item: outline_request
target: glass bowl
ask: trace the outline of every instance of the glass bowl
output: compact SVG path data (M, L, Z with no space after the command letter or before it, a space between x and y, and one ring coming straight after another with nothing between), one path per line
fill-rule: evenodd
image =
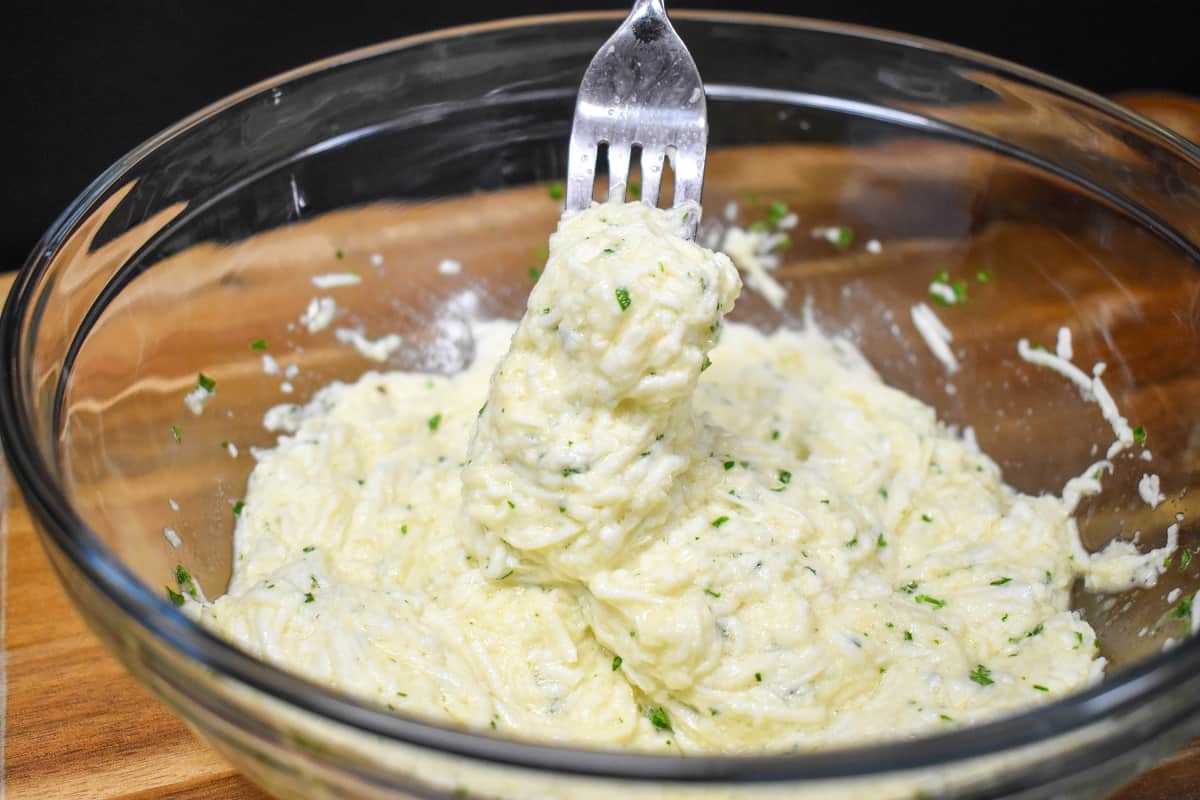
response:
M584 66L618 20L609 13L514 20L399 40L304 67L222 100L147 142L106 171L55 221L19 277L0 322L0 424L8 457L61 581L92 628L128 668L254 781L283 797L730 797L1091 796L1148 763L1200 727L1200 649L1180 602L1200 587L1200 559L1179 558L1155 588L1104 597L1075 592L1112 665L1099 685L1024 713L947 734L814 754L677 758L547 746L454 729L360 703L255 660L198 627L170 604L162 589L182 563L215 595L230 575L235 504L254 461L247 451L274 443L261 424L265 409L376 367L327 331L310 336L298 323L320 273L358 271L362 284L335 290L345 321L406 338L389 367L455 371L473 356L465 316L517 316L561 208L547 182L561 180L575 91ZM747 290L734 316L766 328L795 323L808 299L821 326L852 337L889 382L936 406L944 421L972 427L1013 486L1028 492L1059 491L1109 441L1105 421L1065 382L1018 359L1014 341L1051 342L1059 325L1071 326L1080 363L1107 362L1108 385L1125 414L1146 429L1153 462L1123 457L1104 491L1077 512L1087 546L1137 535L1143 548L1159 544L1180 513L1184 547L1196 545L1192 492L1200 477L1200 152L1162 128L1054 79L957 48L879 31L779 17L679 13L675 19L707 82L711 131L706 227L720 221L727 206L748 226L781 200L802 219L776 276L790 294L781 312ZM908 307L927 298L930 278L944 270L969 277L969 303L943 311L963 368L950 381L908 320ZM262 338L281 362L301 367L287 395L280 377L264 376L252 341ZM191 415L183 401L202 371L220 387L202 415ZM1166 502L1152 510L1137 495L1138 476L1151 469L1161 476ZM831 225L850 227L854 239L841 250L808 230ZM436 269L444 257L462 262L458 276Z

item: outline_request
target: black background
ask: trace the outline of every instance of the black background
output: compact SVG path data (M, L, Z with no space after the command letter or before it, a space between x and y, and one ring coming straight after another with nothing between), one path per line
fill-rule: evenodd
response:
M307 0L127 0L89 3L10 0L3 15L7 28L0 54L0 80L7 101L0 115L3 203L0 230L0 269L18 267L43 230L88 181L127 150L177 119L241 87L318 58L414 32L508 16L566 10L627 7L626 2L503 0L495 2L311 2ZM689 1L678 6L754 10L849 21L946 40L1032 66L1104 94L1151 87L1200 95L1200 69L1195 30L1178 17L1191 2L932 2L928 0L815 0L791 3L768 0Z

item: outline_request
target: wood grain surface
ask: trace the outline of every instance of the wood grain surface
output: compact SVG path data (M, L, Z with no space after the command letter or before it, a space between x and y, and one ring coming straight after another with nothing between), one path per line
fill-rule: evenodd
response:
M42 551L28 513L6 475L7 496L1 531L7 551L1 583L0 610L5 619L3 646L7 672L3 774L3 796L13 800L40 798L95 798L128 800L153 798L243 800L266 796L238 775L121 668L87 630L62 591ZM1200 797L1200 744L1194 742L1118 791L1112 800L1183 800ZM1200 105L1171 96L1125 96L1121 101L1191 135L1200 132ZM8 291L12 275L0 278L0 298Z

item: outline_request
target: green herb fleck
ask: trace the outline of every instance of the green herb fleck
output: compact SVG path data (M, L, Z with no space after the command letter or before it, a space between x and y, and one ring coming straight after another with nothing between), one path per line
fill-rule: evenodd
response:
M563 182L553 182L548 185L547 192L550 199L557 200L561 200L564 196L565 190Z
M781 202L775 201L770 203L767 214L768 223L776 227L782 219L787 216L788 210L786 206Z
M990 586L1001 586L1011 582L1012 579L1009 577L1002 577L997 579L990 582Z
M427 424L428 428L432 433L437 431L442 419L442 415L439 413L428 419Z
M729 521L729 516L723 515L718 517L711 522L712 527L716 528L720 528L724 524Z
M879 533L877 539L877 547L882 548L887 546L887 541L883 533Z
M306 592L304 595L304 603L311 603L315 601L315 598L312 592Z
M852 548L858 545L858 539L856 535L855 537L847 541L845 545L848 548Z
M756 672L755 675L756 682L762 683L761 682L763 681L763 677L761 672Z
M628 189L631 194L640 198L641 194L641 183L636 181L632 181L628 183Z
M182 432L180 427L176 424L171 424L171 432L174 439L178 443L182 443Z
M654 727L658 730L671 732L673 729L667 712L663 707L659 706L649 710L648 717Z
M185 601L184 595L174 591L169 587L164 587L171 603L177 607L181 607Z
M778 475L778 479L781 484L788 484L792 478L792 474L786 470L779 470Z
M954 718L944 713L939 714L940 719L945 721L952 722Z
M914 601L918 603L923 603L931 606L936 609L940 609L946 605L946 601L924 594L915 595Z
M852 244L854 237L854 233L852 229L848 227L838 227L836 237L832 244L839 250L845 250Z
M198 386L208 393L211 394L215 392L216 382L203 373L199 373L197 381L198 382Z
M612 660L612 671L617 671L620 667L623 661L622 657L618 655L615 655Z
M648 451L642 451L638 456L643 458L651 455L651 451L647 450Z
M987 283L991 281L992 277L990 273L986 270L979 270L976 274L976 279L981 283Z
M771 438L773 441L779 439L781 434L779 430L773 430L771 434Z
M1180 560L1179 567L1180 571L1186 570L1189 565L1193 555L1192 551L1185 547L1180 550Z
M1140 444L1146 442L1147 434L1145 427L1140 425L1133 429L1133 436L1134 442Z
M710 357L706 355L701 365L700 371L702 372L707 370L712 364Z
M879 488L879 494L882 498L886 500L889 496L888 490L884 488Z
M314 545L308 545L301 549L305 553L311 553L316 549Z
M581 473L581 470L575 468L567 467L562 470L562 477L566 478L572 475L579 474Z
M736 465L735 461L730 460L723 462L723 468L727 471L732 469Z
M1026 638L1031 638L1040 635L1044 630L1044 623L1039 623L1032 629L1026 633Z
M710 588L705 588L704 593L714 598L721 598L721 593L713 590Z
M626 310L631 306L631 301L629 293L627 289L623 287L615 289L615 295L617 303L622 311Z
M992 685L994 681L991 677L991 670L985 666L980 664L969 675L971 680L982 686Z
M931 523L933 519L929 514L924 513L920 516L922 520L927 523Z
M250 344L250 349L255 350L263 351L267 350L267 344L265 339L260 338L255 340Z
M1192 612L1193 603L1195 596L1194 594L1185 598L1179 602L1177 606L1170 612L1172 617L1179 618L1187 618L1191 616Z
M542 273L542 270L536 267L530 267L528 270L528 274L531 282L536 283L539 279Z
M335 255L336 259L340 260L344 258L344 251L340 249L335 250Z
M408 525L406 524L402 524L400 530L402 535L406 535L408 531Z
M506 500L506 502L510 509L515 509L516 507L515 503L510 499Z
M956 280L950 284L955 296L957 304L965 304L967 301L967 286L965 281L961 280Z
M239 500L233 505L232 509L235 516L240 516L244 507L244 501Z
M1035 690L1043 692L1050 692L1049 688L1039 684L1035 684L1031 686Z
M913 636L910 630L906 630L904 633L904 641L913 641Z

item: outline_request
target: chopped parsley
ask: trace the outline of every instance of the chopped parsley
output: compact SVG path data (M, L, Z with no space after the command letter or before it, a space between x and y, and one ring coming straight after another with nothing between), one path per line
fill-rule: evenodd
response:
M904 641L913 641L913 636L910 630L906 630L904 633Z
M311 603L315 601L315 598L312 592L306 592L304 596L304 603Z
M969 675L971 680L982 686L992 685L995 681L992 679L990 669L985 666L980 664Z
M837 228L836 238L833 241L834 246L839 250L845 250L852 244L854 237L854 231L850 228L845 226Z
M1040 635L1044 630L1044 623L1039 623L1032 629L1026 633L1026 638L1031 638Z
M560 200L564 197L565 189L563 182L553 182L548 185L547 192L550 199L555 200Z
M792 474L786 470L779 470L778 475L778 479L781 484L788 484L792 478Z
M761 672L756 672L755 675L756 682L762 683L761 682L763 681L763 677Z
M174 439L177 443L182 443L182 431L179 425L175 424L171 424L171 432Z
M991 581L989 585L994 586L1001 586L1011 582L1012 579L1009 577L1002 577L995 580Z
M618 655L614 655L612 662L612 671L617 671L620 667L624 660Z
M510 499L506 500L506 502L510 509L515 509L516 507L515 503Z
M203 373L199 373L197 381L199 387L210 394L215 393L216 383L215 381Z
M927 523L932 523L932 517L928 514L924 513L920 516L922 520Z
M440 425L443 416L439 413L429 418L427 422L427 426L431 432L436 432Z
M640 199L641 193L641 183L636 181L630 181L628 184L628 189L631 195L637 195Z
M250 345L250 349L255 350L263 351L267 350L267 344L265 339L260 338L253 341Z
M730 460L723 462L723 466L726 471L730 470L736 465L735 461Z
M1191 616L1192 612L1193 603L1195 595L1192 595L1181 600L1170 613L1171 616L1177 618L1187 618Z
M914 597L915 602L929 605L936 609L942 608L946 605L946 601L924 594L919 594Z
M706 355L701 365L700 371L702 372L708 369L712 364L710 357Z
M569 476L581 473L581 470L575 468L567 467L562 470L562 476L565 478L569 477Z
M335 252L336 259L340 260L344 258L344 251L338 248Z
M620 287L615 290L615 295L617 303L622 311L626 310L631 306L631 301L629 293L627 289L623 287Z
M1037 684L1032 685L1032 687L1035 690L1043 692L1050 692L1049 688L1045 686Z
M884 499L888 499L889 495L888 490L884 488L880 488L878 491L880 496Z
M704 593L714 598L721 598L721 593L713 590L710 588L705 588Z
M883 533L879 533L876 541L877 547L882 548L887 546L887 541Z
M314 545L308 545L301 549L305 553L311 553L316 549Z
M776 227L780 222L788 213L788 208L781 202L775 201L770 203L767 214L768 223Z
M711 522L712 527L716 528L720 528L724 524L729 521L729 516L723 515L718 517Z
M981 283L987 283L991 281L992 277L989 271L985 270L979 270L976 274L977 280Z
M645 458L651 455L651 451L647 450L648 451L642 451L639 455L639 457Z
M779 439L781 434L779 430L773 430L771 434L771 438L773 441Z
M1193 555L1192 551L1186 547L1181 549L1180 556L1179 568L1181 571L1185 570L1189 565Z
M667 711L661 706L652 708L648 712L648 717L655 729L662 731L672 732L673 730Z
M528 270L528 274L531 282L536 283L539 279L542 273L541 269L534 267L530 267Z
M167 595L171 603L177 607L181 607L185 601L184 595L174 591L169 587L164 587Z
M232 510L235 516L240 516L244 507L244 501L239 500L233 504Z
M1134 442L1140 444L1146 442L1147 434L1145 427L1139 424L1137 427L1133 429L1133 436Z
M846 548L852 548L858 545L858 541L857 535L855 537L846 542Z

